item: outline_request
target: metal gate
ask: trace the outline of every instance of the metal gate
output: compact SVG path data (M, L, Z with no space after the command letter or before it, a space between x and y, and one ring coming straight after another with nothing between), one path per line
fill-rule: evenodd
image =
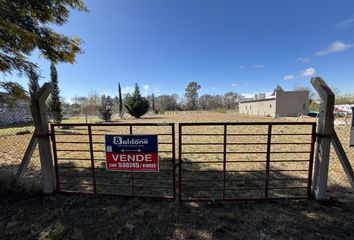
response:
M179 201L214 201L268 199L289 198L298 199L311 197L311 187L314 145L316 134L316 123L296 122L241 122L237 123L179 123Z
M62 192L71 192L112 194L132 196L140 196L157 197L175 199L176 194L175 179L175 127L173 123L111 123L107 124L51 124L51 135L55 168L57 191ZM105 161L104 134L157 134L159 145L160 168L159 172L114 172L106 170Z

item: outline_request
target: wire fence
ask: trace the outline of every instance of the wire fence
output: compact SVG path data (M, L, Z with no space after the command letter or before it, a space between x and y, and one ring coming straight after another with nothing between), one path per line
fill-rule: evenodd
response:
M14 176L20 164L31 138L34 131L34 126L30 123L26 124L19 124L7 126L0 127L0 174L2 177L12 175L10 176ZM37 147L33 154L32 158L28 166L28 169L25 174L25 179L39 180L40 174L40 167L38 147Z
M6 125L0 125L0 176L3 177L7 173L15 173L23 157L34 130L33 123L27 122L16 121L12 124ZM350 201L354 202L354 193L337 156L332 146L331 152L328 181L328 192L330 196L340 201ZM335 129L351 164L354 168L354 148L350 148L349 144L351 125L351 117L337 117L335 121ZM29 178L37 180L40 176L40 164L38 154L38 149L36 149L31 160L25 175L25 178ZM63 121L66 122L85 122L87 116L75 116L75 117ZM100 122L100 119L96 116L88 116L88 123ZM304 121L310 121L307 117ZM25 114L20 112L18 115Z
M328 182L328 192L329 196L337 200L342 201L354 201L354 192L345 173L337 156L334 150L333 146L331 146L330 159L329 171ZM352 167L354 167L354 148L349 147L350 134L351 128L351 117L349 116L347 117L340 117L336 118L335 123L335 130L339 138L348 158L350 162Z

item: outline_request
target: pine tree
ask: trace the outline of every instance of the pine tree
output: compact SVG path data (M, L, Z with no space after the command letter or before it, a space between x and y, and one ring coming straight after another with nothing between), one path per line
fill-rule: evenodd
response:
M28 74L29 80L29 92L31 97L35 96L38 93L39 89L39 85L38 81L39 77L37 73L32 69L31 68Z
M50 67L51 73L50 72L51 77L52 87L51 96L49 104L49 109L51 116L52 116L55 123L61 123L63 117L62 114L62 108L60 98L60 90L58 84L58 80L57 71L55 65L52 63Z
M118 84L118 95L119 101L118 106L119 104L118 108L119 106L119 113L121 120L123 117L123 101L121 91L121 86L119 82Z
M144 97L141 96L139 88L137 84L135 84L135 87L133 95L129 94L128 93L125 102L125 106L128 111L130 115L134 116L135 118L139 118L148 112L149 108L150 105L148 100Z

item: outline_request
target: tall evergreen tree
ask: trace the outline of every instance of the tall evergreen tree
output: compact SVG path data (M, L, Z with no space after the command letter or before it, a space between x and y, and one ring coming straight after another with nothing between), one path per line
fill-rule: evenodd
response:
M29 82L29 92L31 97L35 96L38 93L39 89L39 85L38 81L39 77L37 73L33 70L35 69L30 69L29 74L28 72Z
M130 114L136 118L139 118L148 112L150 104L148 100L144 97L141 96L139 88L137 84L135 84L135 88L133 94L127 94L127 96L125 102L125 106L129 113Z
M123 102L121 90L121 86L119 82L118 84L118 95L119 101L118 106L119 104L118 108L119 106L119 113L121 120L123 117Z
M58 83L58 79L57 72L55 65L52 63L50 67L50 73L52 85L51 97L49 103L49 109L51 116L52 116L55 123L61 123L63 117L62 112L62 108L60 98L60 91Z
M152 110L155 111L155 97L153 93L152 93L151 97L152 101Z

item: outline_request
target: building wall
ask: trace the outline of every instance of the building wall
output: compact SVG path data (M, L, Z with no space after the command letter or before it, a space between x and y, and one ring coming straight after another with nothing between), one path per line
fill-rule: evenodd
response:
M261 100L248 102L241 102L239 105L239 113L244 114L250 115L269 116L275 117L276 109L276 103L275 99L265 99Z
M15 124L20 123L28 123L32 122L32 116L31 118L30 108L28 103L23 103L23 102L17 104L13 106L11 106L7 104L0 104L0 126Z
M307 91L288 91L284 92L280 91L276 91L276 116L298 116L299 114L303 114L307 115L308 113L309 101L309 92Z

